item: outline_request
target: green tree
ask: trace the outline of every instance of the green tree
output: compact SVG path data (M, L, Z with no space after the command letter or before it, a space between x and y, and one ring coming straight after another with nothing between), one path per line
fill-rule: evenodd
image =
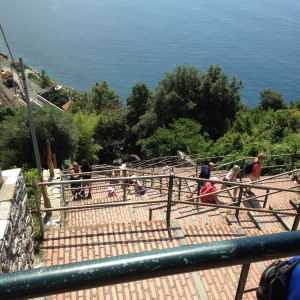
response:
M146 113L147 109L147 104L150 100L152 97L152 93L149 89L146 84L142 83L138 83L132 87L132 91L131 95L127 98L127 123L129 126L133 126L138 123L140 117Z
M5 105L0 102L0 122L4 120L7 116L11 116L15 114L14 113L13 109Z
M289 147L289 152L292 153L298 153L299 156L300 148L300 132L297 133L293 133L288 136L287 135L284 139L284 144L288 145ZM298 163L299 165L299 162Z
M203 76L201 80L200 91L201 89L199 101L197 106L198 118L199 122L203 125L203 129L214 139L215 139L223 135L229 127L231 123L235 118L236 114L241 108L240 90L242 86L242 82L233 77L231 81L229 81L226 75L222 71L221 66L210 66L207 72Z
M143 157L148 157L149 159L152 155L146 153L146 149L148 149L148 138L153 135L158 126L157 116L153 109L149 109L143 116L141 116L138 123L130 129L131 131L131 135L135 135L137 140L136 144L134 148L134 153L139 155Z
M197 111L195 111L196 105L200 97L200 90L201 74L197 68L183 65L185 66L177 66L172 73L165 73L165 77L158 84L156 97L154 103L154 110L157 116L158 126L167 126L175 120L179 118L193 118L195 119Z
M81 161L84 158L92 163L96 163L98 160L98 152L102 149L99 145L95 143L94 138L96 129L98 125L99 120L99 116L95 114L85 114L80 111L74 115L74 123L78 130L78 142L77 161Z
M60 163L67 158L75 157L77 149L78 133L76 128L73 123L72 116L53 108L38 108L34 110L34 120L41 161L43 167L47 168L46 159L46 140L50 141L52 153L56 154L59 163ZM15 110L15 115L8 117L0 123L0 160L3 168L10 168L14 166L21 167L26 164L29 167L36 167L35 158L32 149L32 141L27 112L27 108L20 108Z
M51 84L50 78L47 75L45 71L46 70L41 70L40 76L41 78L41 87L44 88L49 87Z
M223 155L237 155L242 151L244 147L243 142L243 138L245 138L246 137L242 134L237 132L228 131L214 143L212 148L211 149L210 155L222 156Z
M118 109L122 107L122 105L120 101L119 96L116 95L114 91L110 90L107 82L105 81L101 83L96 83L96 84L92 89L91 95L90 95L92 103L93 103L96 110L99 114L103 112L104 110L108 109L112 110L113 109Z
M126 123L126 113L124 109L106 109L99 117L99 121L96 130L95 138L95 142L103 148L99 152L99 161L102 163L111 163L115 158L119 158L122 156L125 143Z
M274 91L270 89L265 89L261 91L260 95L260 99L259 108L260 108L264 110L272 109L276 111L276 110L281 109L285 109L287 108L286 104L283 99L281 95L275 91Z
M290 108L292 109L296 109L300 110L300 99L296 99L298 100L291 101L290 104Z
M127 99L127 110L126 119L127 127L126 138L125 151L129 153L133 153L140 154L140 149L137 145L137 141L142 136L133 130L131 129L139 123L141 117L147 112L147 107L148 109L153 98L153 94L144 83L138 83L134 86L133 86L131 95Z
M165 73L165 78L160 81L157 89L157 93L153 105L154 111L157 116L157 125L168 127L173 121L183 117L194 119L203 125L203 131L207 132L211 137L215 139L221 136L231 124L241 107L240 90L243 84L234 77L230 82L219 66L210 66L208 70L205 74L201 74L196 68L185 66L178 66L173 73Z
M55 105L61 108L65 103L67 103L70 99L69 100L68 90L61 88L63 89L57 90L59 91L52 90L51 92L44 96L46 99Z
M170 128L161 127L157 129L153 135L148 139L146 146L144 150L148 156L156 157L154 156L161 156L176 155L178 150L184 151L189 154L199 153L199 150L205 152L209 147L211 143L207 138L206 135L200 135L201 125L195 121L188 119L184 118L180 118L170 125Z
M85 93L81 94L77 92L72 91L71 93L70 91L70 97L69 97L72 102L70 108L72 112L74 114L80 111L81 111L87 114L98 112L94 107L94 105L92 101L91 96L89 93Z

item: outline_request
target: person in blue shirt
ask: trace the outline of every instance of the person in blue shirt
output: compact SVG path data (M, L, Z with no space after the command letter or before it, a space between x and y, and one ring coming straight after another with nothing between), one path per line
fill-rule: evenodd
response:
M300 298L300 263L298 263L294 268L292 273L289 285L288 300L299 300ZM296 256L291 259L291 261L292 261L300 257L300 256Z
M211 162L207 165L202 166L199 176L199 178L209 179L211 174L211 171L213 171L215 167L215 164L212 162ZM202 182L198 182L195 188L187 198L192 198L194 194L195 194L202 189L203 185Z

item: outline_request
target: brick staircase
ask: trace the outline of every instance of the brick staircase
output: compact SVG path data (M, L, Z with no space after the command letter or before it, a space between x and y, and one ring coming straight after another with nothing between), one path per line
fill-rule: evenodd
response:
M196 207L187 201L172 206L171 219L171 231L166 230L166 204L140 204L84 209L69 211L66 216L65 226L59 229L51 228L45 232L45 241L42 248L44 254L46 266L51 266L120 255L208 242L226 240L286 231L285 227L273 215L261 213L240 211L238 220L234 217L235 211L230 209L219 209L207 207ZM241 265L233 267L214 269L133 282L52 296L52 299L181 299L233 299L235 294L241 269ZM77 201L68 201L68 206L86 205L96 203L113 203L123 201L123 191L121 187L116 187L116 198L108 197L106 191L106 187L99 187L93 191L93 199ZM168 195L159 192L160 182L155 181L152 186L155 190L149 189L146 195L140 196L135 194L127 195L126 201L144 201L152 199L166 201ZM270 261L251 264L246 288L257 286L260 275ZM271 209L296 210L287 200L292 196L284 194L280 199L276 194L269 197L268 204ZM291 187L292 183L288 177L274 182L267 182L263 185L278 184ZM261 206L261 202L252 202L244 196L242 206L250 208L253 204ZM181 189L189 192L189 181L181 181ZM228 204L233 203L225 191L221 201ZM243 299L256 299L255 292L245 293ZM179 175L191 174L192 169L187 169ZM149 221L149 209L152 209L152 221ZM286 223L291 223L291 217L284 217ZM174 193L174 199L178 199L178 193ZM162 181L162 186L167 186L166 181ZM176 180L175 188L180 183ZM261 190L254 190L257 195Z

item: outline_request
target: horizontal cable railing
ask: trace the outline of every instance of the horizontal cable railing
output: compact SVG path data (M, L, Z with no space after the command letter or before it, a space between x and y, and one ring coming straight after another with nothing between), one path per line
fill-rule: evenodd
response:
M112 170L120 171L120 169L113 169L116 167L110 166L107 168L100 168L92 173L96 178L80 180L66 180L59 182L54 182L32 183L35 191L38 187L56 185L62 187L71 183L93 182L93 188L102 188L107 186L107 182L123 187L123 202L117 202L98 203L87 205L80 205L56 208L45 208L41 209L37 203L37 215L40 219L41 230L43 230L41 217L43 212L47 212L60 210L62 211L78 209L90 209L94 207L98 208L148 204L161 205L158 207L166 207L166 222L169 233L171 229L171 217L172 211L171 206L174 204L187 204L197 206L203 206L212 207L218 209L235 209L237 218L239 210L262 212L276 215L277 214L291 216L295 216L295 219L292 230L294 230L298 227L300 215L300 209L296 212L290 212L271 210L264 209L268 195L281 192L292 192L299 193L299 190L293 190L300 186L296 185L289 188L281 188L265 185L261 185L264 180L268 180L282 176L290 175L293 172L299 172L300 169L293 170L250 183L226 182L226 185L232 185L232 187L205 195L219 195L225 192L236 188L240 189L238 200L229 204L212 204L193 202L180 201L180 193L187 192L180 189L181 181L204 182L213 181L209 179L197 178L174 175L172 166L170 174L163 174L154 172L148 169L144 170L136 168L123 170L124 171L128 170L132 174L137 174L137 179L144 180L147 184L147 189L155 191L160 191L160 195L153 196L149 197L147 201L126 201L126 195L125 182L131 179L131 177L111 177ZM193 270L203 270L223 266L227 266L243 264L243 278L250 263L263 260L289 256L299 253L300 249L296 243L291 250L289 245L285 252L282 246L275 243L277 247L266 245L265 256L255 249L255 257L247 255L242 258L244 251L250 251L251 245L247 243L253 243L253 247L257 247L257 239L265 239L268 244L268 236L249 238L250 239L255 239L244 244L238 241L237 250L244 249L231 264L225 260L218 265L213 262L207 264L202 260L194 266L189 265L186 269L181 267L181 271L177 269L177 261L181 256L181 248L163 250L167 257L172 256L176 253L175 257L176 265L170 263L162 273L151 272L143 277L138 271L132 275L124 271L125 277L121 279L117 276L109 283L102 277L104 273L95 275L101 277L100 279L91 278L79 286L76 281L71 280L68 284L57 287L56 293L112 284L134 280L138 280L181 273L182 272L190 272ZM63 277L76 270L81 270L86 269L94 273L93 262L89 262L67 265L58 267L46 268L42 271L48 274L50 282L60 281L52 277L52 272L58 275L59 269L62 273ZM264 195L248 198L247 201L251 200L255 200L259 197L265 197L263 208L253 208L241 207L243 189L248 187L266 191ZM212 247L225 247L225 252L227 251L227 245L231 245L237 240L214 243L205 245L189 246L194 252L200 250L199 255L210 256L212 250L206 250ZM120 261L130 259L134 261L133 257L139 258L139 253L133 256L123 257L118 257L94 262L99 265L108 267L108 263L118 267ZM22 279L26 278L27 274L31 274L29 286L33 286L32 294L25 294L32 296L50 295L46 294L35 294L39 288L34 281L34 277L33 273L26 273L26 276ZM239 300L244 291L243 283L239 285L235 299ZM223 168L243 160L236 160L219 166ZM150 256L159 255L160 251L155 252L145 253ZM149 218L151 218L153 209L158 209L157 207L149 208ZM214 179L213 183L224 184L224 181ZM0 300L2 291L1 286L3 277L0 275ZM299 241L299 231L284 234L292 234L296 233ZM64 187L63 192L71 191L72 189ZM181 168L180 161L176 168L176 172ZM268 251L275 250L272 257L268 253ZM17 299L22 299L23 295L21 291ZM190 199L201 199L202 195ZM282 238L285 235L279 234L277 239ZM159 186L154 187L152 182L156 182ZM175 181L178 181L178 189L175 185ZM162 197L157 201L155 197ZM16 299L7 297L2 299ZM37 193L36 193L36 202L38 202ZM246 241L248 237L240 240ZM206 252L201 248L205 246ZM218 258L216 254L216 262L218 262ZM19 283L15 280L17 287ZM169 161L167 165L172 165ZM294 235L290 235L292 240ZM45 285L49 284L45 280ZM146 265L149 260L146 259ZM100 285L97 280L101 281ZM164 181L164 188L162 182L162 181ZM105 268L101 270L105 272ZM155 264L154 268L158 267ZM239 248L242 244L244 246Z
M100 187L105 187L105 185L95 185L95 183L103 183L108 182L111 184L114 182L123 188L123 202L118 202L98 203L87 205L68 206L56 208L39 208L39 200L36 195L37 215L42 225L42 214L43 212L75 210L78 209L87 209L94 208L124 206L140 204L161 204L167 207L166 218L167 225L169 228L171 221L171 206L175 203L186 203L186 201L180 201L180 195L183 191L174 187L174 180L182 180L198 182L206 182L210 181L216 183L223 184L225 181L186 177L171 175L148 175L152 172L130 169L131 172L144 173L148 174L145 176L138 175L137 179L144 180L148 180L147 190L158 190L161 194L154 196L146 201L126 201L127 192L126 194L125 182L131 179L131 177L100 177L90 179L59 181L61 182L43 182L38 184L33 183L35 191L40 186L46 186L59 185L62 187L71 183L93 182L94 184L93 188ZM189 202L189 204L197 207L204 206L228 209L235 209L235 215L238 219L239 210L252 211L268 213L275 215L277 214L295 216L294 224L292 230L295 230L295 226L298 225L300 217L299 212L295 213L285 212L286 211L266 210L265 208L245 208L240 206L243 201L255 200L263 195L255 196L242 201L242 193L244 188L254 188L267 191L264 195L264 207L266 206L267 199L268 195L281 192L292 192L299 193L299 191L292 190L300 186L296 185L290 188L281 188L259 185L256 183L260 183L266 179L263 179L258 181L249 183L230 182L226 182L227 185L232 185L233 187L203 195L198 195L195 197L189 198L189 200L198 200L205 196L214 195L218 195L235 188L239 188L240 190L238 200L234 201L230 204L210 204L198 202ZM298 171L299 169L287 172L269 177L271 179ZM159 186L154 188L153 184L153 180L160 180ZM162 183L163 179L167 180L167 185L163 188ZM152 217L152 208L149 207L149 216ZM64 188L65 191L71 191L73 188ZM41 236L43 236L43 226L41 226ZM155 200L158 197L164 197L164 199ZM174 199L174 195L178 200Z

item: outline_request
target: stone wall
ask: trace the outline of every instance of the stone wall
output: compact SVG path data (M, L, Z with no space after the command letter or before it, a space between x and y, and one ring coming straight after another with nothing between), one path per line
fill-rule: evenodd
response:
M4 182L0 187L0 268L0 273L13 272L31 268L33 266L34 258L34 227L26 195L24 179L21 173L21 169L10 170L2 171Z

